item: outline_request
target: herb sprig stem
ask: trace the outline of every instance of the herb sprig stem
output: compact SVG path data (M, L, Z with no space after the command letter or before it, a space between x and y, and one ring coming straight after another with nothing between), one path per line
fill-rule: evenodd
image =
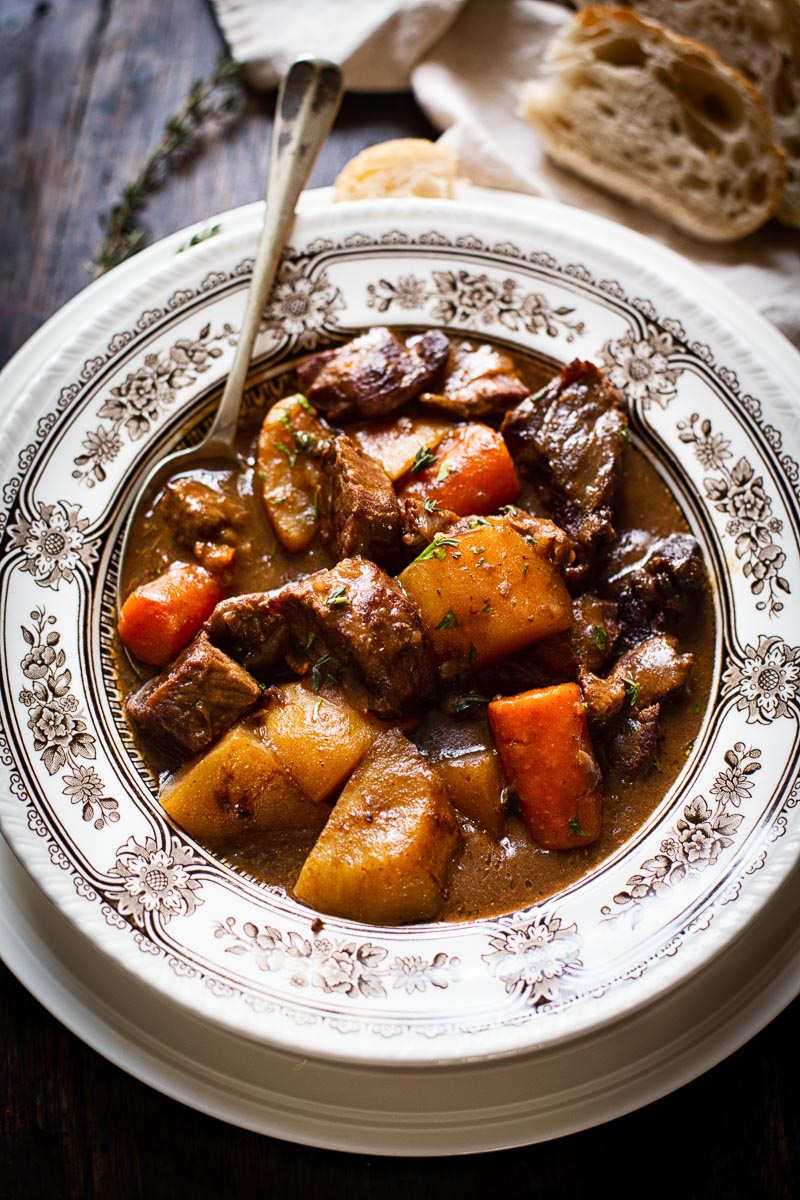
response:
M176 162L196 144L199 135L206 125L225 123L237 113L242 77L242 68L223 53L218 59L211 75L206 81L198 80L192 85L180 110L167 121L161 138L134 179L123 187L120 199L99 219L104 238L94 257L94 277L100 276L137 251L145 240L146 233L138 219L150 195L157 191Z

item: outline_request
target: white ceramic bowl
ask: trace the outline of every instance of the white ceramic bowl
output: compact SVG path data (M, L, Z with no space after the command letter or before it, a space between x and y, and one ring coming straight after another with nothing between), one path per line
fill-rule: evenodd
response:
M259 223L259 205L222 215L220 235L176 257L174 238L84 293L36 339L41 367L25 387L11 364L0 448L3 478L0 614L3 652L2 832L39 887L93 946L196 1020L293 1054L372 1067L447 1065L546 1053L638 1014L725 952L792 874L800 848L798 718L800 683L798 462L797 355L771 327L684 261L625 230L562 206L477 192L463 202L408 201L311 206L297 221L255 353L265 373L321 342L374 323L435 326L483 335L563 362L578 355L602 363L629 397L635 439L668 480L702 546L711 575L718 624L711 703L684 770L649 822L587 879L542 903L507 916L462 925L383 929L327 917L316 935L309 910L221 864L168 821L126 729L109 655L116 561L128 501L144 471L199 420L229 368Z

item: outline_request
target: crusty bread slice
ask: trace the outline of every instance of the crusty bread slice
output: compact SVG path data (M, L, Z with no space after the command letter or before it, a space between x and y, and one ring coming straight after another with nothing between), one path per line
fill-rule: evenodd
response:
M618 0L619 5L634 9L638 15L659 21L674 32L703 42L757 86L764 97L772 119L775 138L786 154L787 181L778 216L788 224L800 227L800 0L639 0ZM589 7L589 0L577 0L578 7Z
M457 171L456 157L449 148L425 139L409 139L391 140L368 147L348 162L335 180L334 201L361 199L416 196L431 198L452 198Z
M701 44L674 34L655 22L642 19L626 9L596 7L577 12L550 43L547 57L552 79L525 85L521 113L537 127L554 161L632 201L647 206L692 235L714 241L734 240L755 230L777 211L785 184L784 155L773 140L770 118L763 100L754 85Z

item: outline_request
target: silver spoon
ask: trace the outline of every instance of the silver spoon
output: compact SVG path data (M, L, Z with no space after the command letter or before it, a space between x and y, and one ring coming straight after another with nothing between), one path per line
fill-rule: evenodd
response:
M125 565L129 554L134 550L132 534L168 480L191 469L235 459L234 444L245 384L266 299L273 282L298 199L308 179L320 149L332 125L341 100L343 85L340 68L324 59L308 58L293 63L282 83L277 102L272 141L265 215L253 269L244 317L231 371L226 379L223 394L209 432L197 446L172 453L155 465L143 481L130 511L121 549L117 582L118 609L125 598L120 592L126 577Z

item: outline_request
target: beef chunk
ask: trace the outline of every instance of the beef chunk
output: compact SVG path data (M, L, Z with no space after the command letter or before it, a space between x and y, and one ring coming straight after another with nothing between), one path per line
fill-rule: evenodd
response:
M650 769L658 751L660 705L656 703L646 708L633 710L614 728L604 748L606 762L624 778L629 780L644 774Z
M537 646L537 659L553 679L565 679L578 680L580 670L597 675L603 668L613 652L619 633L616 603L588 592L572 600L573 625L566 633L543 639Z
M257 676L263 676L273 671L282 664L289 649L288 631L283 620L270 608L270 593L259 592L234 596L222 601L216 606L204 627L212 643L224 650L242 664L246 670Z
M543 506L575 541L578 555L573 574L583 579L596 547L614 538L612 504L619 479L627 418L620 410L621 396L594 364L575 360L536 395L524 400L505 416L502 431L517 469L532 482Z
M540 662L536 652L540 643L525 648L511 656L488 665L474 676L470 690L471 694L491 697L500 694L510 695L536 688L550 686L553 682L553 678ZM460 699L456 694L449 702L451 708ZM563 681L563 676L559 676L559 681Z
M297 374L300 386L312 403L330 419L339 422L384 415L435 386L446 364L449 350L449 339L440 331L433 330L411 340L408 346L395 334L385 327L376 327L341 347L321 355L313 355L299 364Z
M291 635L290 665L299 672L312 671L312 680L317 686L324 677L341 673L341 682L355 704L388 719L400 719L427 703L433 695L435 680L432 651L418 609L395 580L369 560L357 557L343 560L331 570L320 571L302 581L286 585L271 597L273 610L285 619Z
M201 631L171 665L127 699L126 710L142 731L169 752L187 759L205 749L261 697L262 687L239 664L212 644L206 633Z
M179 545L190 550L201 564L212 572L224 570L232 565L235 553L236 529L241 523L243 513L235 501L198 479L179 478L168 483L159 499L157 507Z
M685 685L693 670L693 655L681 653L676 639L668 635L659 635L642 642L618 658L607 678L603 679L590 671L581 669L578 680L592 720L601 723L606 722L620 711L627 697L633 710L646 709Z
M437 507L433 508L430 503L425 507L425 501L416 495L411 494L400 498L399 503L403 533L402 541L407 550L406 561L414 557L433 541L436 535L445 531L450 526L459 521L458 515L450 510Z
M649 638L621 656L614 665L610 679L631 681L634 687L629 686L629 691L635 692L631 702L641 708L646 708L682 687L689 680L693 667L693 656L688 653L681 653L676 639L668 634Z
M451 346L444 381L437 392L423 392L418 399L422 404L442 409L457 417L472 420L490 413L505 411L529 395L529 389L517 376L514 363L510 356L487 344L460 341Z
M691 600L706 584L706 574L698 543L691 535L680 533L657 539L644 530L632 530L621 536L605 555L600 565L598 586L603 594L617 600L625 645L634 645L654 630L673 628L688 610Z
M601 670L612 654L620 631L617 616L617 605L612 601L601 598L591 593L585 593L573 601L574 624L570 634L571 642L578 663L585 669L596 673Z
M620 712L626 701L627 691L625 683L613 675L606 679L601 678L589 671L579 670L579 682L582 696L590 719L597 724L605 723Z
M400 509L391 481L380 463L366 453L346 435L339 435L328 444L321 459L322 470L319 497L320 533L333 557L338 560L360 555L386 565L396 565L402 531Z

